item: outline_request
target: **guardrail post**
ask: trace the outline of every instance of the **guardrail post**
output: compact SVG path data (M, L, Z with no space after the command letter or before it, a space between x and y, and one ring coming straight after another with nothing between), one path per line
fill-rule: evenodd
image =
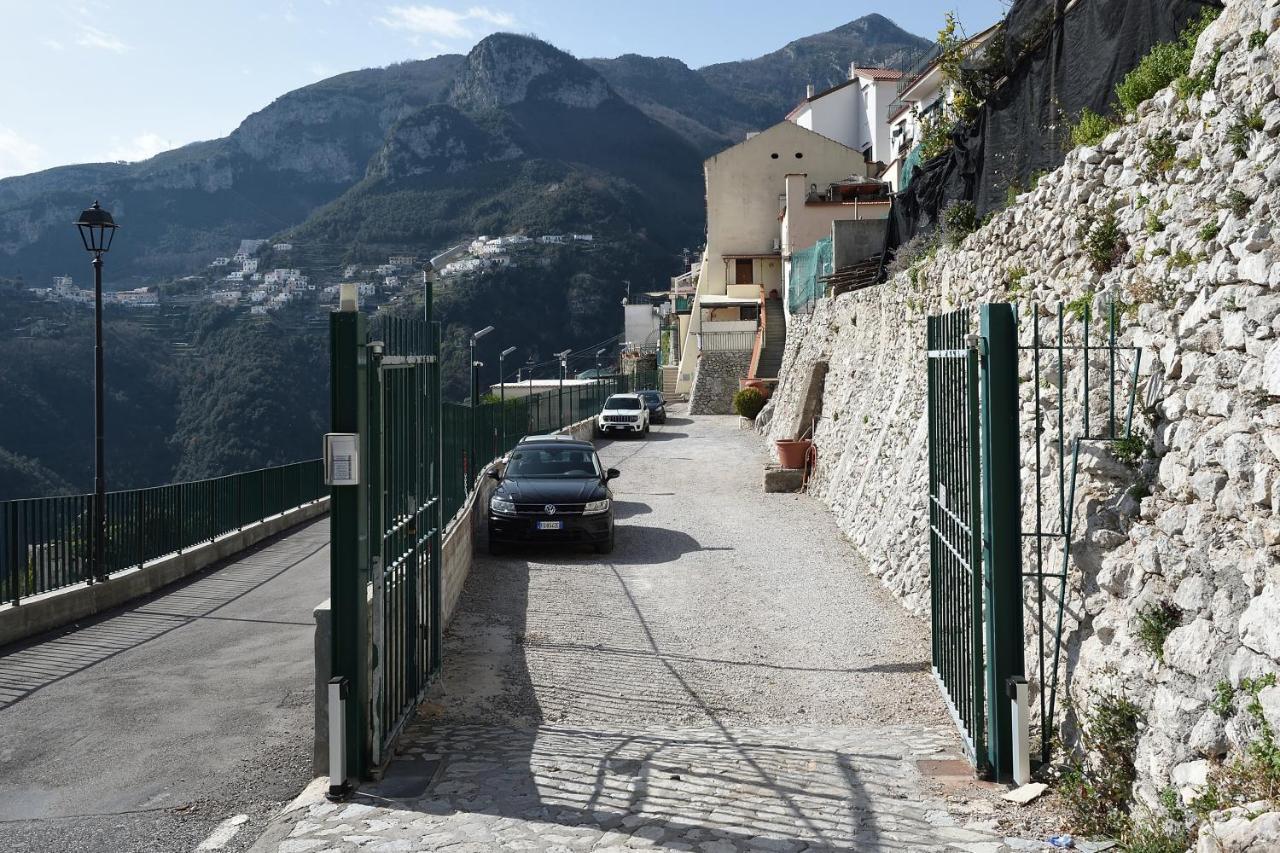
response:
M1022 606L1020 452L1017 331L1012 304L982 304L980 311L980 336L984 346L981 355L982 478L985 544L984 569L988 660L987 673L987 694L990 698L988 745L991 766L998 780L1007 780L1012 772L1012 716L1010 703L997 700L1010 678L1024 676Z

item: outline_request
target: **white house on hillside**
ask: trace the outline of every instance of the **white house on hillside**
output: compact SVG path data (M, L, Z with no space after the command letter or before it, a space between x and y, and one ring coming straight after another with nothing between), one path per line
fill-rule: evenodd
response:
M862 153L869 163L887 164L890 158L888 125L884 119L889 104L895 100L902 72L892 69L860 67L855 65L850 68L848 81L816 94L810 86L808 95L786 118L798 125L841 143Z
M697 335L720 333L727 338L754 336L761 296L784 291L782 239L780 232L788 175L801 175L804 183L823 187L867 174L866 160L859 151L786 120L704 161L707 208L707 243L689 313L679 316L680 362L675 382L677 393L687 393L692 386L699 350Z

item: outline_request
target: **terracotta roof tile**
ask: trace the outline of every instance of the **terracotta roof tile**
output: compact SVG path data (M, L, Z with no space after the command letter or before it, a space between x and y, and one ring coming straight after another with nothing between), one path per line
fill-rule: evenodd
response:
M892 81L901 79L903 76L903 72L895 69L854 67L854 73L862 76L869 77L874 80L885 81Z

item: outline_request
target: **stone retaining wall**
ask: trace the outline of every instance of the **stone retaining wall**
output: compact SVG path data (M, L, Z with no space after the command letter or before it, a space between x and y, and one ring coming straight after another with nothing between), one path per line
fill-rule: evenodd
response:
M718 415L733 414L732 401L739 387L737 381L746 377L750 368L751 352L728 352L704 351L698 359L689 405L689 413L696 415Z
M1139 798L1151 804L1170 782L1203 779L1206 764L1244 748L1258 732L1240 707L1222 717L1211 704L1218 684L1280 671L1280 248L1271 226L1280 205L1280 4L1275 0L1228 0L1223 14L1201 37L1192 73L1210 69L1220 50L1213 85L1205 95L1180 98L1172 86L1141 106L1130 122L1094 147L1076 148L1060 168L958 245L919 255L912 268L877 288L822 302L811 316L793 318L779 388L759 421L771 439L795 432L803 376L815 361L830 361L817 428L818 464L812 486L885 584L918 614L928 607L927 471L924 411L924 316L991 300L1017 303L1023 344L1029 343L1031 311L1040 310L1051 342L1057 334L1051 311L1061 302L1100 314L1109 300L1120 303L1120 343L1142 352L1138 428L1149 440L1148 457L1131 467L1118 462L1108 441L1082 443L1062 672L1075 709L1088 709L1103 692L1122 693L1137 703L1146 716L1137 753ZM1063 377L1048 371L1037 388L1025 360L1022 369L1024 447L1031 447L1031 417L1037 406L1054 410L1058 383L1067 390L1064 419L1079 424L1083 360L1070 355ZM1144 616L1157 606L1175 608L1175 628L1153 649L1143 637ZM1106 358L1092 363L1094 424L1106 422L1098 390ZM1280 724L1280 690L1264 692L1264 710ZM1030 518L1030 459L1024 457L1024 518ZM1056 488L1044 501L1049 518L1057 513ZM1119 238L1108 244L1104 232L1113 223ZM1069 324L1065 344L1081 343ZM1069 737L1075 718L1061 717Z

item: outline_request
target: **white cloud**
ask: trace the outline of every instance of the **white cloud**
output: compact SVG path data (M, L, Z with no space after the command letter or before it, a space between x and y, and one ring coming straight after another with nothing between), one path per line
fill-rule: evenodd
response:
M494 28L509 28L515 26L517 20L508 13L483 7L472 7L462 12L430 5L390 6L385 16L377 20L391 29L403 30L417 36L427 36L439 39L462 40L474 37L483 31L490 31Z
M107 156L109 161L123 161L134 162L147 159L159 153L177 147L174 142L151 132L144 132L123 143L117 138L113 139L114 146Z
M60 52L65 50L65 45L56 39L50 38L42 39L42 44L51 49Z
M115 36L93 27L82 25L76 40L76 44L84 47L97 48L120 54L125 53L130 50L129 46Z
M26 139L13 130L0 125L0 178L28 173L39 170L47 165L45 151L38 145Z

